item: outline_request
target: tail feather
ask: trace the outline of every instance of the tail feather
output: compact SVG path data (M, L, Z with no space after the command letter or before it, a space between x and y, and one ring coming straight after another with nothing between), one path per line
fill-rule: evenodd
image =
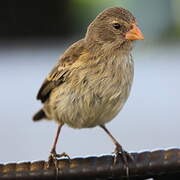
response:
M43 110L44 109L40 109L33 117L33 121L38 121L42 119L46 118L46 114L45 113Z

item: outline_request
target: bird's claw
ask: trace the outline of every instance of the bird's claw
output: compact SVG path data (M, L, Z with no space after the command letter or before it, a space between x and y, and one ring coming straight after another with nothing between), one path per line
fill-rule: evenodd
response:
M69 155L67 153L63 152L64 153L58 154L55 155L57 159L58 158L67 157L69 161L71 160Z
M118 156L121 156L124 163L127 164L128 163L128 159L132 161L134 160L133 156L124 150L123 149L121 145L116 145L115 151L111 154L115 154L114 163L115 164L116 164Z
M49 168L51 163L53 163L56 169L58 169L58 165L57 161L58 159L63 157L67 157L69 161L71 160L68 154L64 152L60 154L57 154L55 150L52 150L50 153L49 157L48 158L48 168Z
M113 163L114 167L116 164L119 156L120 158L121 156L123 163L124 161L125 170L126 168L126 173L127 177L129 177L129 173L128 160L134 161L134 159L131 154L127 153L129 152L124 151L121 145L120 144L116 144L116 147L114 152L112 153L115 154L114 160Z

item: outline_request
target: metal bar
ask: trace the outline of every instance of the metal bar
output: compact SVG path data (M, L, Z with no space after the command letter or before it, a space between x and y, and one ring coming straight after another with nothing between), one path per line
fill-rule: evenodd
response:
M127 177L126 168L120 156L115 166L113 165L114 155L106 155L98 157L93 156L89 157L81 158L75 158L70 161L68 159L64 159L58 160L58 171L52 164L48 169L46 161L26 162L20 163L16 163L0 164L0 179L30 179L39 179L37 180L46 179L61 179L59 180L70 179L104 179L138 179L152 178L157 179L165 179L167 178L172 179L172 177L180 177L180 149L171 149L167 150L157 150L152 152L148 151L137 153L131 153L134 159L133 161L129 160L128 165L129 173L129 177Z

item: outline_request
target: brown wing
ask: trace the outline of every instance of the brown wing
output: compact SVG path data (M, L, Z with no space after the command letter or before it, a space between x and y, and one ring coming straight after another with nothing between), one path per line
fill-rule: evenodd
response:
M66 77L69 72L69 66L71 66L83 53L85 48L84 47L84 41L83 39L73 44L70 48L66 50L64 54L60 59L58 62L58 63L52 70L44 81L37 95L37 99L44 103L49 97L50 94L53 89L58 86L62 83L64 82Z

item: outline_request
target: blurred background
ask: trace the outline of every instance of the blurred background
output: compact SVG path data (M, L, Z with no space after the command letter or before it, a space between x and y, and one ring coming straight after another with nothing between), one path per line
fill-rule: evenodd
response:
M135 64L135 78L131 94L125 106L119 115L111 122L107 126L112 133L119 141L125 149L131 152L148 149L152 150L161 148L180 147L180 135L179 131L180 123L180 19L180 0L132 0L71 0L37 1L7 0L1 3L0 10L0 88L0 163L16 161L47 159L56 131L58 125L53 122L42 121L38 123L34 123L31 119L33 114L41 107L41 103L36 100L36 95L42 82L60 56L69 45L83 37L88 25L103 9L114 6L120 6L128 9L136 16L142 31L145 37L144 41L137 42L133 52ZM108 136L99 128L76 130L64 127L60 136L57 152L67 152L71 157L80 156L97 155L110 153L115 149Z

